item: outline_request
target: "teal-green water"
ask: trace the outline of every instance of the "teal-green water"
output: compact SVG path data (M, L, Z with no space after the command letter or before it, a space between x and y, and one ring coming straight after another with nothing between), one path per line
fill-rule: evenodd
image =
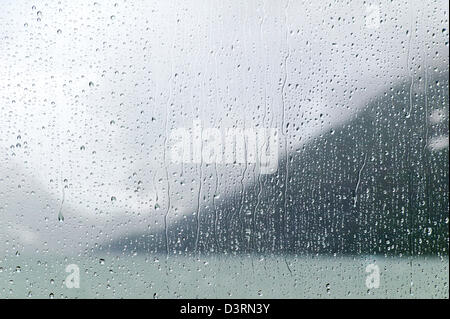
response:
M263 257L259 256L207 257L190 257L142 256L138 255L123 257L109 255L90 257L34 257L20 255L9 257L0 261L0 298L7 298L257 298L449 298L449 265L448 258L430 258L334 257ZM380 288L367 289L366 284L366 266L371 263L378 265L380 272ZM68 264L76 264L80 270L80 288L66 288L65 280L68 275L65 271Z

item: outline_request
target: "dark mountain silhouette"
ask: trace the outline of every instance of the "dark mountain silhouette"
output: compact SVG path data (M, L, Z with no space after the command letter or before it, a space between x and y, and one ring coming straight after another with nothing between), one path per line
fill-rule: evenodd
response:
M404 255L448 255L449 241L448 217L449 203L448 146L433 151L429 145L433 138L448 135L448 76L430 82L425 94L412 92L409 83L392 88L372 102L352 120L344 125L318 137L296 152L289 154L287 166L285 159L280 159L278 173L271 175L261 175L259 181L246 188L244 192L237 192L201 211L200 220L194 213L168 227L166 244L166 232L135 234L104 244L101 249L124 252L184 254L189 253L206 253L321 254L330 255L367 254ZM438 109L442 110L447 116L437 123L430 122L429 114Z

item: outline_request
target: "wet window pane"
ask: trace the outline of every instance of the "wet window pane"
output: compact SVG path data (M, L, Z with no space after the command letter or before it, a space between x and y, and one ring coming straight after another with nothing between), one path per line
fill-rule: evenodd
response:
M347 2L254 0L250 1L145 1L129 0L105 1L3 1L0 13L0 298L353 298L448 298L449 280L449 127L448 4L442 1L401 3L388 1Z

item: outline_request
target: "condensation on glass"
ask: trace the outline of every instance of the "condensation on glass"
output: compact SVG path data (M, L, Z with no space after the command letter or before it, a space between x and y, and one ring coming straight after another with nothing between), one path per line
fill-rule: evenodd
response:
M193 297L301 298L306 297L419 297L448 298L449 241L448 224L449 194L448 169L449 61L448 4L443 1L402 3L387 1L346 2L253 0L249 1L127 1L6 1L2 3L0 18L0 298L127 297L162 298Z

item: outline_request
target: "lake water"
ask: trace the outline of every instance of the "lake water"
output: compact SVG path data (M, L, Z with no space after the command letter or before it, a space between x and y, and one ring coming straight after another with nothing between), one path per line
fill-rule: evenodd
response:
M6 298L375 298L449 298L449 258L404 257L400 258L368 257L299 257L227 256L199 257L178 257L159 255L139 255L123 256L107 255L91 257L70 257L28 256L21 255L9 257L0 261L0 298ZM67 288L65 281L69 274L65 271L68 264L76 264L80 271L79 288ZM366 266L373 263L379 267L379 288L367 289L366 278L371 274L366 272Z

